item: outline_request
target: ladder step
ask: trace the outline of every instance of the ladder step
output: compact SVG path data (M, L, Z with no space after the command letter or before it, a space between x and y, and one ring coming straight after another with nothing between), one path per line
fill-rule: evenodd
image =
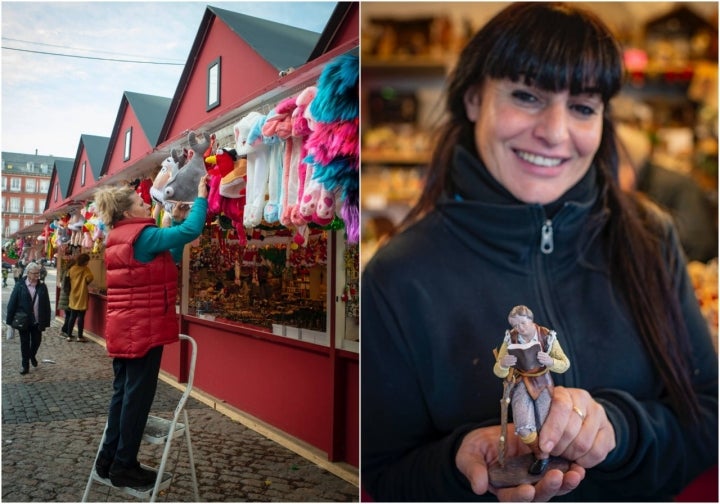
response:
M167 439L169 431L172 422L173 421L150 415L148 418L143 435L143 440L152 444L163 444ZM173 438L177 437L183 434L186 426L183 423L177 422L175 426Z

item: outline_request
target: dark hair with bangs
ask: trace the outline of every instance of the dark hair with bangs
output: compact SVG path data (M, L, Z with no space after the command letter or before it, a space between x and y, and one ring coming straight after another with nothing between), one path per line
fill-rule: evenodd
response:
M448 113L436 136L435 147L427 172L423 190L417 202L407 215L399 229L412 224L434 208L444 191L450 187L450 176L456 144L461 145L478 156L474 135L474 124L466 117L465 96L474 87L482 86L487 78L519 80L551 92L568 91L572 94L591 92L601 95L604 105L602 139L593 160L601 193L600 203L610 216L603 230L606 246L605 252L613 281L623 296L647 351L667 391L673 408L681 419L692 422L699 418L699 402L692 386L689 339L672 279L680 264L673 265L676 271L669 271L659 252L661 241L657 217L634 196L623 193L616 180L618 159L614 128L610 116L609 100L622 88L623 71L620 47L607 27L595 15L572 5L557 3L529 2L511 4L490 20L470 41L461 53L447 86L446 105Z
M523 78L525 83L549 91L569 90L571 94L590 92L600 94L605 104L619 91L622 78L622 67L619 47L612 35L601 21L593 15L562 4L552 3L515 3L491 20L469 43L464 49L452 80L456 87L449 92L449 96L462 98L467 87L480 83L487 77L498 79L508 78L516 82Z

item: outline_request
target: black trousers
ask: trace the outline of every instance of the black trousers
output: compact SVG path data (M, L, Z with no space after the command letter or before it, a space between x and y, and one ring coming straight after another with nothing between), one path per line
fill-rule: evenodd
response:
M156 390L162 354L163 346L153 348L143 357L133 359L113 358L113 368L115 377L113 384L114 392L110 402L107 427L105 433L105 440L99 456L123 467L131 467L137 464L137 458L144 430Z
M35 359L42 340L42 332L37 324L32 324L28 330L24 331L19 331L20 341L22 368L27 369L29 366L29 361L31 357Z
M86 310L79 310L69 309L70 314L69 317L69 321L66 317L67 323L66 334L67 332L68 336L72 336L73 330L77 321L78 333L78 338L82 338L84 333L84 321Z

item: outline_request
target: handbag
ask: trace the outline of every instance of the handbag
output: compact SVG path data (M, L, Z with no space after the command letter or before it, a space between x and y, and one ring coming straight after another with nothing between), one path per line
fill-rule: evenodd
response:
M21 331L26 331L29 327L30 320L28 314L19 310L15 314L10 326Z
M22 311L17 311L14 316L12 320L10 326L21 331L28 331L30 324L30 316L26 312ZM31 303L31 307L34 306L37 295L37 289L34 295L33 295Z

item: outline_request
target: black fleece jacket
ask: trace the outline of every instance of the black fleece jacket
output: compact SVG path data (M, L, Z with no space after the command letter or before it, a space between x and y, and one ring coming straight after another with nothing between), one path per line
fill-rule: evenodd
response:
M47 285L43 282L38 282L36 288L37 297L39 312L39 319L35 320L30 292L26 284L26 279L22 278L15 285L8 301L5 317L6 317L6 324L10 325L17 311L22 311L31 315L31 320L38 323L39 329L42 331L51 325L51 309Z
M363 488L377 501L453 501L496 500L492 494L474 495L465 477L455 468L455 454L465 434L478 427L498 425L502 383L493 373L493 348L498 347L507 328L506 315L513 306L524 303L534 311L535 321L555 330L571 365L566 373L552 376L557 385L587 389L604 408L615 430L617 445L604 462L589 470L578 488L558 501L667 500L680 491L689 481L718 460L717 358L688 277L676 233L668 221L664 255L682 266L673 276L692 340L694 385L702 407L702 425L694 429L684 428L668 404L668 398L624 303L609 278L600 230L608 213L598 205L593 171L551 207L522 204L498 186L475 157L458 146L453 177L455 188L427 216L389 241L364 268L361 286L361 471Z

